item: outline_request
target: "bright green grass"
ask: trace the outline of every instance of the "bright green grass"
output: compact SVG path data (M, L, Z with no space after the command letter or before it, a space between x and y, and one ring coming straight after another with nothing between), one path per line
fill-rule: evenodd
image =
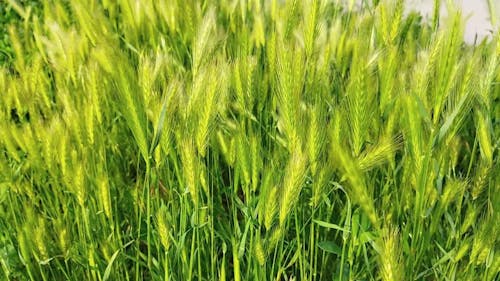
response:
M452 11L447 21L423 23L417 14L403 15L403 2L379 1L356 11L344 10L333 1L311 0L282 1L238 0L68 0L40 1L36 10L12 0L7 10L20 14L9 28L8 48L0 72L0 280L181 280L384 280L497 280L500 269L500 163L498 150L500 135L500 34L474 47L462 43L463 22L458 11Z

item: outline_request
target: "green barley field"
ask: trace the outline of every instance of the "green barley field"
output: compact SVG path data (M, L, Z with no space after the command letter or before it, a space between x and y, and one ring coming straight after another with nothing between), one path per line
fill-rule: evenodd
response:
M27 281L89 280L106 281L134 280L335 281L428 281L495 281L500 277L500 32L473 45L463 43L464 20L462 13L447 1L434 0L436 6L448 4L448 17L440 18L438 8L428 21L416 13L406 13L405 1L364 0L361 6L342 5L335 0L0 0L0 280ZM492 13L496 1L488 1Z

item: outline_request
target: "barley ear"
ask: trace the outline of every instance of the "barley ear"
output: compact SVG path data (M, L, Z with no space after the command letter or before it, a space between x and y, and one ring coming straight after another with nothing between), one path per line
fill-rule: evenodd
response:
M255 237L254 244L253 242L254 247L253 252L254 256L259 264L260 266L264 266L266 258L266 255L264 250L262 241L259 233Z
M160 237L160 241L166 252L169 249L171 244L170 239L170 227L167 221L167 210L165 205L162 205L158 210L156 216L156 223L158 231Z
M371 222L376 228L380 227L376 210L374 204L374 200L373 200L366 184L365 175L361 172L359 167L352 157L346 152L338 142L334 141L331 145L330 154L332 158L332 162L339 166L333 167L339 169L347 180L348 186L347 192L360 206Z
M183 165L183 172L184 176L185 184L188 190L195 205L197 205L199 197L198 190L198 160L196 156L195 147L193 142L189 140L184 140L181 144L181 161Z
M380 274L383 281L404 281L404 266L402 262L402 249L400 243L400 239L399 232L395 229L389 229L385 228L383 231L382 236L380 243L379 262L380 260Z
M107 178L103 175L98 180L99 200L99 201L102 205L102 207L107 218L110 219L112 218L112 212L110 194L110 188L109 183Z
M485 162L489 164L493 163L493 148L490 135L491 127L484 113L480 111L477 111L477 135L479 142L480 149L481 155Z
M374 146L364 151L360 156L358 160L358 165L362 171L366 171L370 170L394 157L395 152L400 148L401 138L381 137L378 143Z
M478 198L480 196L484 189L487 185L490 174L490 171L491 167L488 163L484 161L480 161L480 164L479 164L474 178L473 185L471 193L472 197L474 200Z
M280 206L279 217L280 226L283 226L288 215L299 198L300 192L301 192L307 169L307 157L304 152L298 150L293 153L290 158L287 166L285 172L283 184L283 187L281 191L281 196L282 198Z
M278 203L277 203L279 199L278 194L279 189L275 186L271 187L268 193L265 206L264 211L264 223L266 230L270 230L273 224L274 220L275 217L278 210Z

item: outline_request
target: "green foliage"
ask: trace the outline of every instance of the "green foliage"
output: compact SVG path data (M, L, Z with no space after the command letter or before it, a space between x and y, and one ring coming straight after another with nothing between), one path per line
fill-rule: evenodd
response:
M29 1L11 0L0 3L0 45L0 271L2 280L363 280L497 280L500 270L500 163L498 150L500 143L500 33L473 47L462 42L464 25L460 11L451 11L447 22L436 17L426 24L417 13L405 15L404 1L364 1L361 9L347 8L328 0L281 1L277 0L75 0Z

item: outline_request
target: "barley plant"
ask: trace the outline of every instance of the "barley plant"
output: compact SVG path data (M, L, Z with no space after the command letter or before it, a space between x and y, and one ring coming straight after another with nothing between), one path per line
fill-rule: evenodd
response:
M436 5L448 5L448 16L439 18L439 8L429 20L406 9L403 1L269 0L0 0L0 199L0 280L99 280L178 280L182 281L223 280L377 280L388 281L439 280L500 280L500 32L473 44L463 43L464 15L448 1L434 1Z

